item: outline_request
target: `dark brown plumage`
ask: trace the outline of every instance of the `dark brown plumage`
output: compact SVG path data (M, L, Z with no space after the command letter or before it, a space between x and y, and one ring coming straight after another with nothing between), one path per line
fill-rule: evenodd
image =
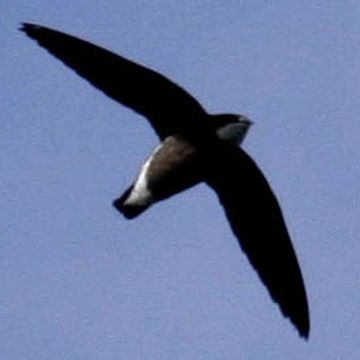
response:
M217 129L227 124L236 123L239 117L233 115L209 115L193 97L180 87L160 74L95 45L67 34L41 26L32 24L23 24L22 31L76 72L110 97L146 117L162 141L164 160L168 156L171 146L165 145L179 137L196 149L189 162L185 157L179 160L178 173L164 172L164 163L162 163L162 173L151 176L149 171L143 174L156 202L203 181L215 190L224 209L231 227L241 246L275 302L279 304L282 313L291 320L303 337L308 338L310 326L308 303L300 269L284 220L280 207L266 179L252 159L240 148L216 135ZM129 218L135 217L152 204L147 204L142 208L131 208L126 203L133 190L133 185L115 202L115 206ZM171 181L189 176L178 188ZM155 162L154 158L150 158L148 168L153 169L160 164ZM188 168L194 160L198 172L194 174ZM173 179L167 182L166 177Z

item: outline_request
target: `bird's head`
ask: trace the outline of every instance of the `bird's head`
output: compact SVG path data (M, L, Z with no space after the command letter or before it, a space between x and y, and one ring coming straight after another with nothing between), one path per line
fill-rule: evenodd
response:
M221 139L236 145L240 145L248 131L252 123L248 118L242 115L228 114L219 114L215 115L211 115L211 120L213 123L214 128L218 137Z

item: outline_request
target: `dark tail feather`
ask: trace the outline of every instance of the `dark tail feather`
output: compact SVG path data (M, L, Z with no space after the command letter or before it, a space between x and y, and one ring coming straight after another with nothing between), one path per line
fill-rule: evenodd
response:
M148 205L145 206L141 205L137 205L125 204L125 202L131 192L134 186L130 186L119 198L113 201L113 205L120 213L124 215L124 217L128 219L132 219L138 216L144 211L148 208Z

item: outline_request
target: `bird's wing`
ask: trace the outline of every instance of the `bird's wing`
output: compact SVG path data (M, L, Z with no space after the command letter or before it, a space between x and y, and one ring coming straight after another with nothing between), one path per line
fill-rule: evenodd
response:
M197 126L201 127L206 125L194 123L195 119L203 119L205 112L199 103L193 97L180 87L162 75L95 45L67 34L38 25L25 23L21 29L30 37L37 41L39 45L45 48L64 63L73 69L81 76L86 79L93 85L115 100L148 118L151 124L161 139L175 132L186 132L188 127Z
M227 144L222 144L215 147L206 167L206 183L215 190L224 209L231 226L232 230L238 239L241 247L258 273L274 301L278 303L283 314L291 320L298 330L301 336L307 338L310 326L308 304L303 280L298 262L284 220L280 207L266 179L255 163L243 150Z

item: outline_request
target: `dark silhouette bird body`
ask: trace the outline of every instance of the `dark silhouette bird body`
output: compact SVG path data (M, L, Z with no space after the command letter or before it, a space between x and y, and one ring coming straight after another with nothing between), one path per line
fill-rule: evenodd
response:
M278 303L283 314L290 319L303 337L308 338L310 328L308 304L302 275L290 239L280 207L266 179L253 160L237 145L241 143L252 123L242 115L223 114L213 115L207 113L197 100L180 87L162 75L102 48L70 35L38 25L30 24L23 24L22 31L96 87L110 97L147 118L157 134L161 142L143 165L135 182L114 202L114 206L127 218L135 218L152 205L201 182L208 184L217 194L233 231L250 262L258 273L274 301Z

